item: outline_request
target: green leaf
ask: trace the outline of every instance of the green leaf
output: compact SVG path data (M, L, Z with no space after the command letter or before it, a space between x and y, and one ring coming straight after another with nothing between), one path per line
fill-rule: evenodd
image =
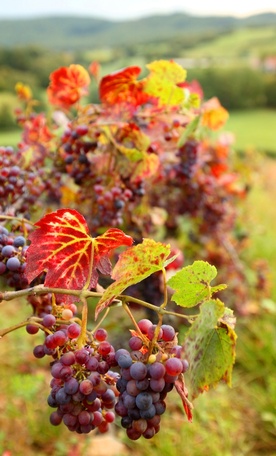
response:
M180 147L185 143L190 136L194 133L197 128L199 124L200 119L200 115L197 115L188 125L184 131L183 132L178 141L177 146Z
M141 281L152 274L163 269L167 263L167 258L171 251L170 246L150 239L144 239L142 243L136 246L130 248L119 256L119 259L114 268L112 273L112 277L115 281L106 289L97 305L95 313L95 317L115 299L119 295L128 287Z
M210 299L213 293L224 289L227 286L223 284L212 287L210 286L210 282L216 277L217 273L215 266L211 266L208 262L200 261L196 261L191 265L185 267L168 280L168 284L172 289L176 290L171 299L179 305L183 307L192 307L197 305L201 302Z
M233 329L223 321L225 314L229 316L229 309L226 309L221 301L217 300L210 300L202 304L199 316L188 331L184 344L185 355L189 361L190 367L188 372L190 383L190 389L193 399L201 393L208 390L212 386L216 386L219 381L224 380L230 387L231 381L232 370L235 358L236 335Z

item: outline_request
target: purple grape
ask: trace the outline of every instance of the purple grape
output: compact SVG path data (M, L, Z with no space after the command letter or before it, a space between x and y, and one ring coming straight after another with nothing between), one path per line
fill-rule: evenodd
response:
M1 252L3 257L5 257L10 258L13 254L15 251L15 250L14 246L10 245L6 245L2 248L2 252Z
M26 239L22 236L17 236L14 240L13 245L15 245L13 246L17 248L19 247L23 247L26 243Z
M8 258L6 265L9 270L13 272L14 272L18 271L21 265L21 264L18 258L16 257L10 257L12 258ZM8 245L7 247L9 247Z
M0 275L4 274L6 270L6 264L2 262L0 262Z
M130 374L133 379L138 380L142 380L146 377L147 373L147 369L146 365L141 362L135 362L137 363L133 363L130 368Z

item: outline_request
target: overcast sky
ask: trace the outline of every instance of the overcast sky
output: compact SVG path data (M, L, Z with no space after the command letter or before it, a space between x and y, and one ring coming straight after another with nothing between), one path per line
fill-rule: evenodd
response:
M270 11L276 12L276 0L233 0L229 2L214 0L205 1L201 0L183 1L185 0L82 0L0 0L0 18L19 18L50 15L68 15L91 16L117 20L135 18L160 13L186 12L190 14L205 15L230 15L241 16Z

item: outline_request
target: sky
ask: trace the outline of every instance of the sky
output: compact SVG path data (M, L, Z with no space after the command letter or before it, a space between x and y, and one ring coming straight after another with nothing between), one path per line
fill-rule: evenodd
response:
M276 12L276 0L233 0L230 2L226 2L215 0L193 0L189 2L182 0L22 0L0 0L0 18L5 19L33 17L55 15L68 15L89 16L113 20L118 20L133 19L154 14L165 14L177 12L185 12L189 14L202 15L222 15L245 16L257 13L271 11Z

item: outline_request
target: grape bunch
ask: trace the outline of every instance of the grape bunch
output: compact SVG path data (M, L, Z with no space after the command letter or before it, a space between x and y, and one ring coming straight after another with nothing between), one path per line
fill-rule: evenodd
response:
M148 352L147 347L156 337L156 327L149 319L143 319L138 322L138 326L143 336L143 338L137 334L132 336L129 341L130 352L125 349L119 349L115 355L115 359L120 367L120 372L121 376L116 385L119 392L119 398L114 410L121 418L121 426L126 429L127 436L132 440L137 440L142 436L147 439L151 438L159 431L160 427L161 415L166 411L166 405L165 400L168 393L173 389L175 381L188 369L188 361L181 359L182 347L177 344L177 339L175 331L173 327L169 325L161 325L157 338L157 343L158 349L148 357Z
M26 165L25 161L24 150L16 150L11 147L0 147L0 212L9 215L22 215L26 218L30 218L30 211L34 211L41 203L41 198L42 194L56 202L59 196L59 188L61 179L61 175L57 172L51 173L46 167L42 167L40 162L35 160Z
M184 143L184 145L180 147L176 155L179 157L179 163L175 166L175 170L179 177L183 179L188 179L192 177L194 172L197 161L198 155L198 149L199 145L197 141L193 140L189 140Z
M115 420L114 408L117 394L116 383L119 375L110 369L117 365L115 358L115 349L107 340L107 332L101 327L95 333L93 339L82 348L78 348L77 341L82 328L76 322L68 325L58 325L55 316L50 314L43 316L42 326L51 333L46 335L44 343L36 346L34 350L35 357L41 358L47 355L51 356L55 359L51 364L51 371L52 379L50 383L51 390L48 400L49 406L57 409L50 414L50 423L56 426L63 422L69 430L79 433L88 433L96 428L102 433L107 432L110 424Z
M26 241L25 237L21 235L16 235L12 232L8 232L10 231L6 228L0 225L0 277L4 277L6 281L7 285L17 290L26 288L28 286L28 282L24 274L27 248Z

